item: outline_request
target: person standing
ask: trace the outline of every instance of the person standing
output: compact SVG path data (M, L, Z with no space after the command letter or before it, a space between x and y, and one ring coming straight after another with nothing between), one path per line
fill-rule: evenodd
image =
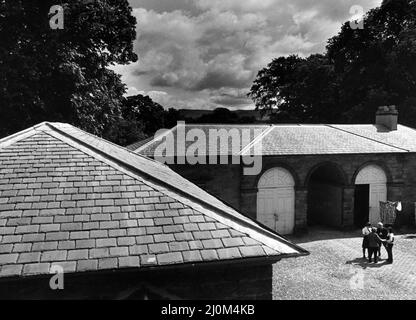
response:
M388 256L387 263L392 264L393 262L393 248L395 237L393 231L393 230L390 226L388 229L388 233L386 241L386 248Z
M371 232L371 223L368 222L362 230L363 239L362 243L363 257L365 260L366 256L365 254L366 248L368 252L368 236ZM368 253L369 255L369 252Z
M374 256L374 263L377 263L378 261L378 251L382 241L376 232L377 230L376 228L372 228L370 234L368 234L368 245L369 259L369 263L373 262L372 261L372 257Z
M388 231L384 226L382 222L379 222L377 226L377 233L379 237L380 237L383 242L382 243L386 250L387 252L386 243L387 242L383 241L387 239ZM381 255L381 247L380 245L378 252L378 256L380 259Z

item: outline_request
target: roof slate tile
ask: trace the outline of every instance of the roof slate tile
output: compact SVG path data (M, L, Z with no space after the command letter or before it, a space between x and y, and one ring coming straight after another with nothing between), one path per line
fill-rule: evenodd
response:
M131 257L122 257L118 258L120 268L130 268L139 267L140 265L140 260L138 256L133 256Z
M170 252L172 253L161 254L157 255L157 259L159 263L164 264L176 264L181 263L183 262L183 258L181 253L179 252Z

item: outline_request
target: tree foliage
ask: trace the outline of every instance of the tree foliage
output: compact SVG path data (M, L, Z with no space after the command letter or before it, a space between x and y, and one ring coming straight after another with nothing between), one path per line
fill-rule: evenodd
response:
M186 114L179 118L182 120L189 123L206 124L246 124L255 123L257 120L255 116L247 115L242 111L236 110L232 111L229 109L224 107L220 107L210 111L205 110L205 114L193 118Z
M122 99L121 116L118 121L115 121L108 132L108 138L113 141L115 141L119 144L125 146L150 137L158 130L164 128L168 129L174 127L177 123L179 116L178 111L174 109L165 110L161 105L155 102L148 96L144 96L139 94Z
M326 52L321 55L314 55L304 58L296 56L282 57L275 59L265 68L259 72L249 94L255 102L258 109L275 111L274 117L275 121L322 122L348 122L353 123L373 121L375 111L379 105L397 105L400 111L402 122L411 125L416 125L416 0L385 0L380 7L370 10L364 17L364 29L352 29L348 21L343 25L339 34L329 40Z
M133 50L133 41L136 36L135 26L136 22L127 0L96 0L92 1L80 0L65 1L49 0L0 0L0 136L4 136L43 121L55 121L68 122L97 135L107 136L116 122L120 121L122 114L122 104L125 87L117 74L108 68L114 64L125 64L138 60ZM64 8L64 29L52 30L49 24L49 7L59 4Z

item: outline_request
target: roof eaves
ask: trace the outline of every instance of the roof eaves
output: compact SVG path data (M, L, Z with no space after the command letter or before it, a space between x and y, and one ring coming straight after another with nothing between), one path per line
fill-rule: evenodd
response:
M249 266L269 264L273 264L283 259L290 258L295 258L310 255L308 251L304 250L304 252L295 255L293 254L282 254L278 256L271 256L251 257L231 259L227 259L193 262L187 262L178 264L160 265L141 265L137 267L131 267L112 269L107 269L89 270L81 272L67 272L65 276L72 277L80 277L90 275L101 275L112 274L116 271L121 273L138 272L146 274L148 272L177 272L182 270L187 271L189 268L205 270L211 268L216 268L220 266ZM46 278L51 276L48 274L29 274L27 275L17 275L5 277L0 277L0 284L4 284L13 281L20 281L23 279L33 280Z
M250 220L250 223L228 213L214 206L212 206L207 202L194 198L192 198L200 203L190 201L186 198L173 194L169 190L165 190L165 194L180 201L180 202L213 219L236 230L246 234L272 249L279 251L279 255L285 254L283 249L276 249L276 247L282 248L282 245L288 246L294 250L292 253L296 255L306 251L304 249L289 241L289 240L278 234L274 231L262 225L257 221L249 217L245 216L244 217ZM211 213L213 212L217 213L214 215ZM222 200L217 198L220 202Z

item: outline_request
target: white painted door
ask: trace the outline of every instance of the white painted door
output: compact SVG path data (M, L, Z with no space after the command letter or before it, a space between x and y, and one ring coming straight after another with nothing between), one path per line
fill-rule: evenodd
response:
M275 223L274 214L278 211L274 209L276 200L275 199L276 197L274 189L266 189L264 190L259 190L257 201L257 220L263 224L274 230L275 230Z
M293 233L295 221L294 217L295 205L295 196L293 188L275 188L277 189L260 190L258 196L258 206L257 210L258 216L258 221L281 234L289 234Z
M369 217L370 223L375 224L376 224L381 221L380 220L380 201L385 202L387 201L387 189L386 184L370 184L370 190L369 207L370 205L369 212Z
M257 201L257 217L258 221L281 234L289 234L293 233L295 224L295 201L294 180L287 170L280 168L274 168L265 173L260 180Z
M370 186L369 191L369 222L376 225L380 220L380 207L379 202L382 201L384 202L387 201L387 177L383 169L376 165L369 165L360 170L357 176L355 183L358 184L366 184Z

